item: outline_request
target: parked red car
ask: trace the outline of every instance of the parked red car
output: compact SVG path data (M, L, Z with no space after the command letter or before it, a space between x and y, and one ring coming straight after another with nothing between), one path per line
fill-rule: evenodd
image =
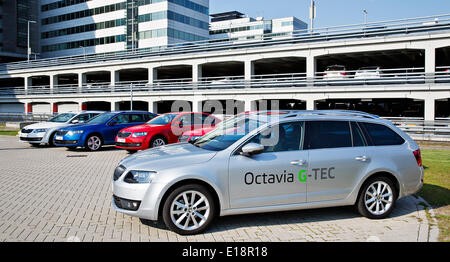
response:
M205 113L181 112L177 113L167 113L154 118L145 124L124 129L119 132L116 138L116 147L131 151L142 150L178 142L178 137L183 133L187 131L205 128L213 128L220 120L213 116Z

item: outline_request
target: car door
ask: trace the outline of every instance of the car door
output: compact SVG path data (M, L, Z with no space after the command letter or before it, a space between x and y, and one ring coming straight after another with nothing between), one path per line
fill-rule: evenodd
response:
M310 202L335 200L346 198L351 192L359 181L359 179L365 172L367 164L370 160L366 156L365 142L361 131L347 121L306 121L305 147L309 152L309 171L307 179L307 201Z
M104 133L105 143L106 144L114 144L115 142L116 135L117 135L119 131L130 126L130 114L119 114L110 120L107 124L107 128Z
M299 176L308 171L308 152L301 150L304 130L303 122L293 122L283 123L266 129L245 143L230 156L229 163L229 191L231 208L244 208L268 206L304 203L306 200L306 183L300 180ZM264 144L264 152L253 156L246 156L239 154L241 147L250 142Z

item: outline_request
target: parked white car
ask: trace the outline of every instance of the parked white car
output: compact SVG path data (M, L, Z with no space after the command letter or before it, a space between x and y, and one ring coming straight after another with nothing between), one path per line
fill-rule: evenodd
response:
M326 80L340 80L345 79L348 77L346 71L346 67L342 65L333 65L327 67L323 75L323 79Z
M101 111L81 111L83 112L75 113L70 112L60 114L52 118L46 122L42 122L29 125L24 127L20 132L19 136L21 141L29 143L33 146L38 146L41 144L45 144L53 146L53 139L55 134L58 129L63 128L70 125L79 124L83 123L100 114L105 112Z
M380 67L378 66L371 66L369 67L362 67L356 71L354 79L377 79L382 77L382 72Z

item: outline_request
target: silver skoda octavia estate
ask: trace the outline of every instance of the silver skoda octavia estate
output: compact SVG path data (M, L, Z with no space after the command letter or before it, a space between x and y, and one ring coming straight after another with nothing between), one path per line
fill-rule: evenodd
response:
M112 205L117 211L144 219L156 221L162 219L168 228L182 235L199 233L206 229L216 216L350 205L355 205L361 215L375 219L385 218L393 210L396 200L419 191L423 184L423 170L419 147L411 138L388 121L366 113L351 111L332 111L290 111L243 113L219 124L213 131L193 142L169 145L140 152L123 159L115 170L112 185Z

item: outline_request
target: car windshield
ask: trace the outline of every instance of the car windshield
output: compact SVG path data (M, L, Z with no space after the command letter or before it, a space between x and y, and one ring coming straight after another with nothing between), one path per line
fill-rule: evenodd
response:
M194 145L203 149L213 151L221 151L227 148L240 139L255 129L267 123L268 117L266 116L254 116L243 114L244 115L239 115L229 119L217 125L216 129L195 141Z
M50 119L49 122L64 123L68 121L76 115L77 114L69 113L63 113L65 114L60 114L55 117Z
M147 122L147 124L156 125L166 125L172 122L174 118L178 116L178 114L167 114L163 115L156 117L151 120Z
M91 119L92 120L87 121L87 123L92 124L100 124L104 123L110 119L112 117L116 115L116 113L103 113Z

